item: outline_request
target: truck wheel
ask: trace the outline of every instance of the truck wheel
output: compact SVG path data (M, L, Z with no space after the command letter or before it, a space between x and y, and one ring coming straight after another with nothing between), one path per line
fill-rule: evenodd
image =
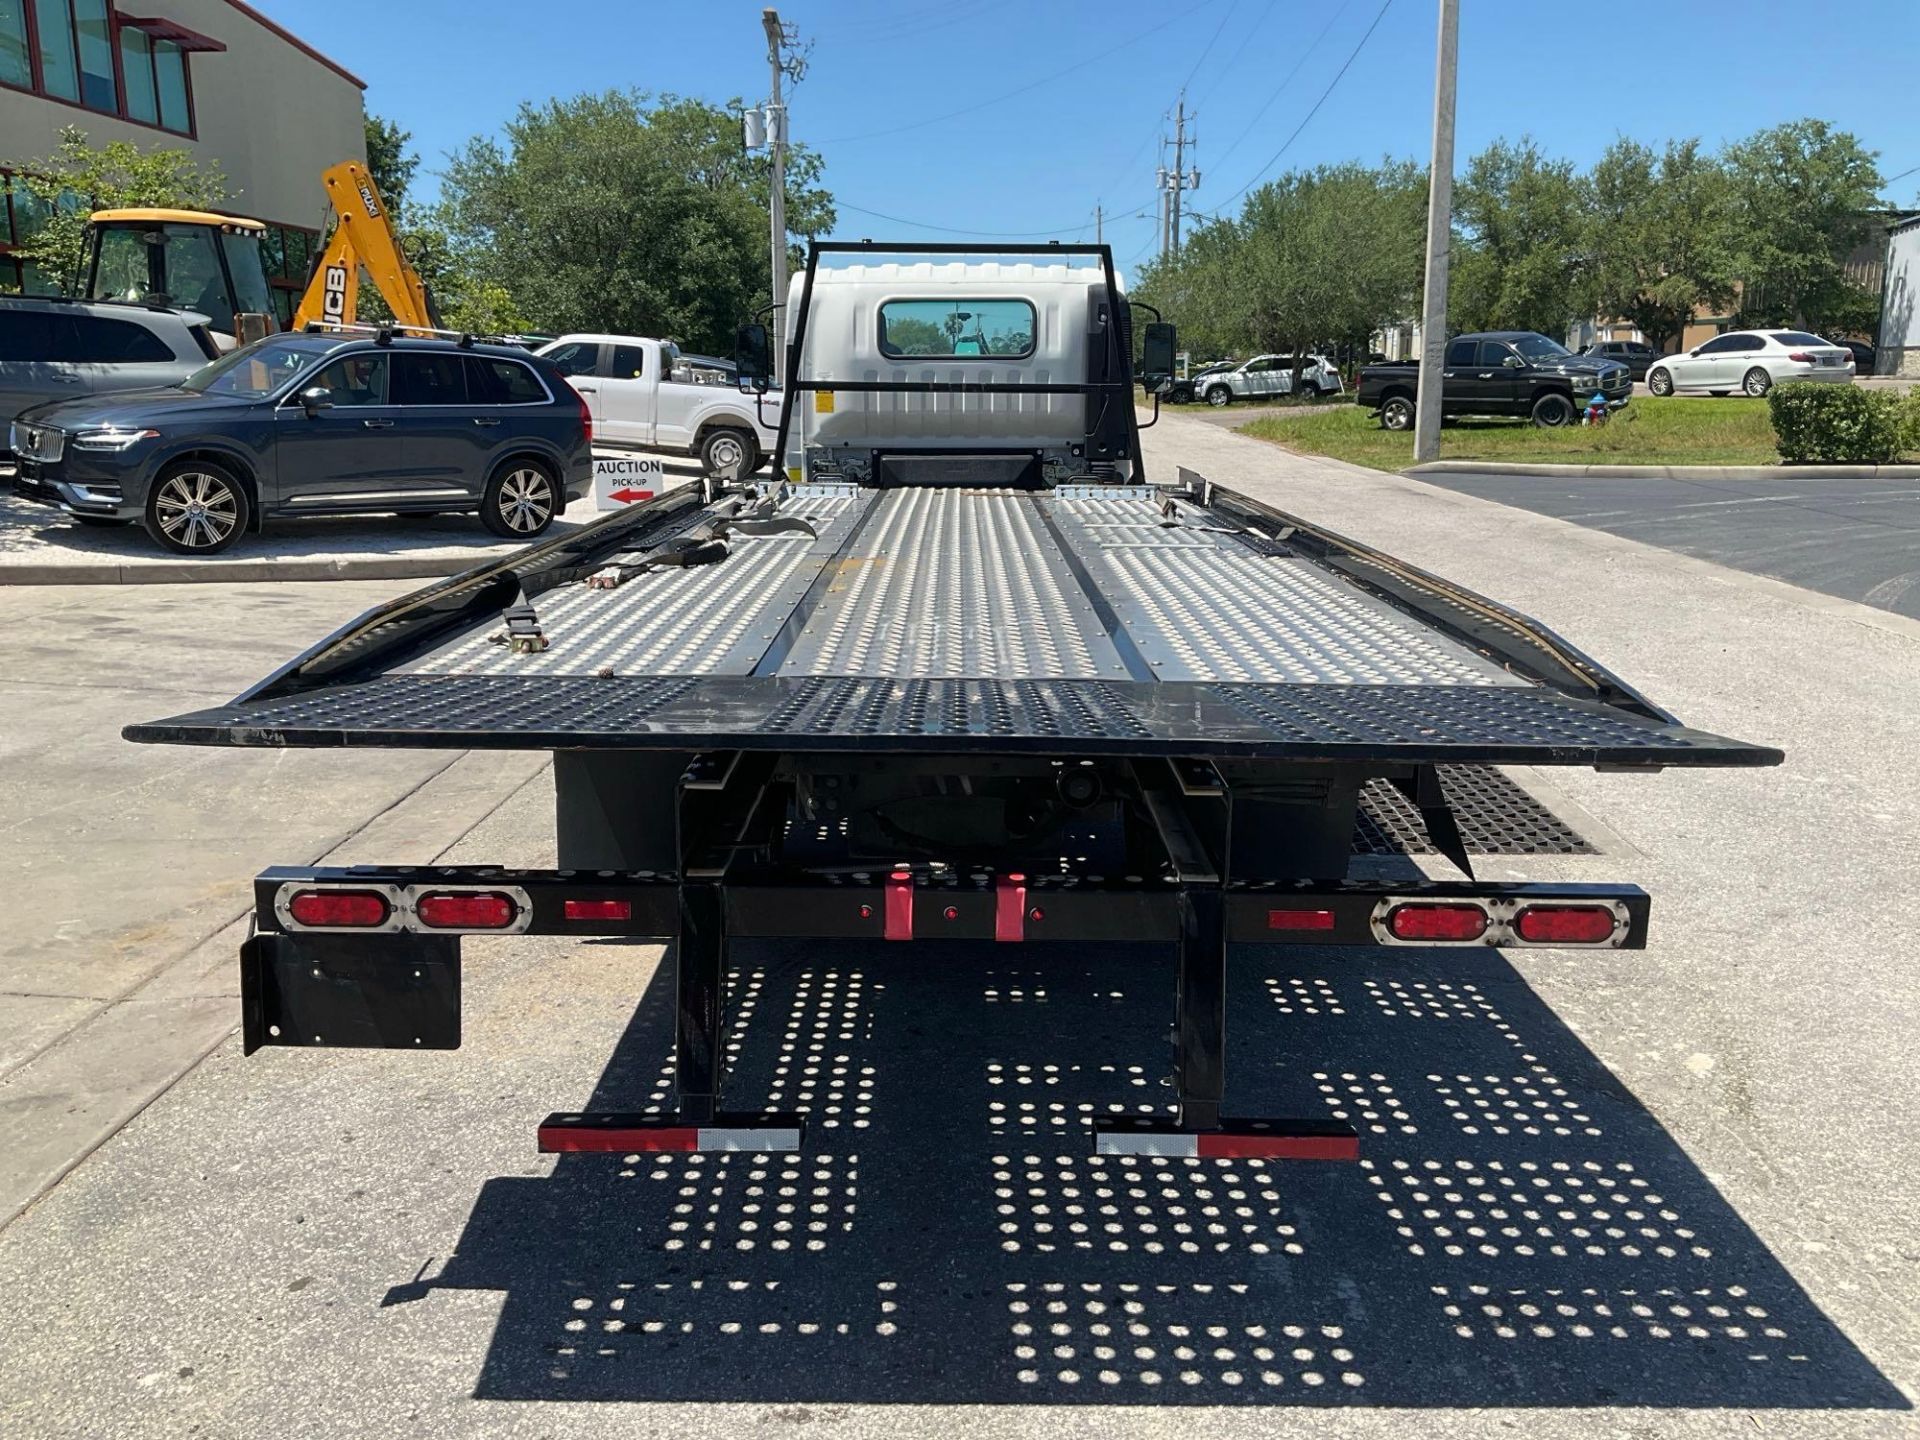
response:
M480 506L480 517L484 526L494 534L511 539L530 539L544 532L551 524L558 510L554 479L543 464L522 458L507 461L497 469L484 488Z
M726 479L743 479L759 468L760 460L756 438L744 431L732 428L719 428L708 432L701 440L699 450L703 471L707 474Z
M1571 424L1575 418L1576 413L1569 397L1558 393L1550 393L1540 397L1533 405L1531 413L1532 422L1536 427L1557 428Z
M1746 395L1756 398L1764 397L1773 386L1773 378L1767 370L1756 366L1747 372L1743 381L1743 390Z
M1218 408L1227 406L1233 398L1231 390L1226 385L1216 385L1209 388L1205 393L1206 402L1211 406Z
M246 487L233 472L212 461L193 459L180 461L162 471L152 484L145 509L144 528L161 547L176 553L202 555L218 553L230 547L248 527L251 506Z
M1664 368L1654 368L1645 379L1651 395L1663 397L1673 395L1674 385L1670 372Z
M1407 431L1414 427L1415 407L1413 400L1403 396L1393 396L1384 401L1379 412L1382 426L1389 431Z

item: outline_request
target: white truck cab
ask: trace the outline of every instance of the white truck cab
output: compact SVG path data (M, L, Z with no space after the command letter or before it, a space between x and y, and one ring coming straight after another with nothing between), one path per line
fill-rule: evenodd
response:
M589 405L596 442L694 455L709 473L737 476L753 473L773 451L782 397L777 391L756 399L728 382L721 363L684 357L675 344L653 338L611 334L568 334L541 346L536 352L554 363Z

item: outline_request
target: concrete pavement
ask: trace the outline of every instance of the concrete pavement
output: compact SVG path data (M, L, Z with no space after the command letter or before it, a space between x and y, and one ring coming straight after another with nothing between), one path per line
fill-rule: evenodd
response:
M1786 748L1782 769L1627 777L1556 770L1553 780L1622 837L1606 857L1488 861L1489 877L1633 879L1655 893L1653 948L1635 955L1302 952L1238 962L1230 1080L1237 1103L1356 1117L1368 1157L1360 1167L1090 1161L1080 1135L1088 1114L1162 1099L1166 958L1129 949L957 948L933 964L902 946L759 946L739 956L737 1100L810 1108L817 1142L803 1159L537 1157L530 1132L545 1111L660 1099L672 1011L657 947L548 941L472 943L462 1051L240 1055L225 1042L1 1234L0 1430L38 1436L577 1435L1096 1436L1913 1435L1920 1368L1920 1208L1911 1179L1920 1147L1900 1100L1920 1081L1908 939L1920 917L1909 873L1920 833L1920 623L1402 478L1301 458L1178 416L1145 437L1154 463L1183 464L1534 612L1697 725ZM537 778L452 842L454 860L543 863L552 831ZM330 755L206 753L214 772L282 768L290 794ZM209 633L232 634L244 611L207 612Z

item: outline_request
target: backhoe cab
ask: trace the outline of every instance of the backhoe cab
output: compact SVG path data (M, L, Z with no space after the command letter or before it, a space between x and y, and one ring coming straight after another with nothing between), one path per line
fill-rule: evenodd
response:
M257 220L203 211L156 208L130 208L99 211L90 216L82 267L82 292L85 298L134 301L194 311L206 315L221 348L232 348L243 329L262 335L275 328L260 248L266 227ZM259 318L243 325L241 315Z

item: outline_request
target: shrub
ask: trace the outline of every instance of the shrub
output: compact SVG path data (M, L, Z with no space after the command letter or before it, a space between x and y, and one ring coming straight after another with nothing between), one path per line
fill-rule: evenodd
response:
M1899 395L1847 385L1801 382L1776 385L1769 393L1769 414L1781 458L1789 463L1888 463L1897 460L1910 443L1911 422Z

